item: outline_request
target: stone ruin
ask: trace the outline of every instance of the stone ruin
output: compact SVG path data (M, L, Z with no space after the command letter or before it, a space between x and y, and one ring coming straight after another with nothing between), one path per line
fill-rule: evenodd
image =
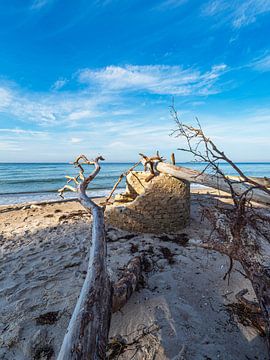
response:
M181 180L166 174L160 174L151 179L149 182L146 181L149 176L148 172L137 172L133 171L128 174L126 178L126 191L122 194L116 195L113 204L108 206L105 213L106 221L115 227L132 232L151 233L159 233L173 234L180 231L189 224L190 210L190 185L188 181Z

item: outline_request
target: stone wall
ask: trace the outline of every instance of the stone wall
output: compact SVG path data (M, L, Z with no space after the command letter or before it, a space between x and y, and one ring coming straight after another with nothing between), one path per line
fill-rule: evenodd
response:
M130 231L149 233L164 233L171 234L179 232L189 223L190 209L190 187L188 182L177 179L169 175L160 174L147 183L145 180L150 174L143 172L130 172L126 179L126 190L124 194L116 196L113 204L107 207L105 214L106 221L115 227Z

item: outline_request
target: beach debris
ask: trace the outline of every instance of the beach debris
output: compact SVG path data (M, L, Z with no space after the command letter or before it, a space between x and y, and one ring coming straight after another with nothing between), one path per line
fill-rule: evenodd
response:
M127 353L130 359L134 358L136 354L140 355L142 359L150 360L155 358L155 354L160 344L158 334L160 327L155 323L148 326L142 324L134 331L124 336L118 335L110 339L108 346L107 353L107 360L114 360L119 359L120 355Z
M32 359L37 360L50 360L54 355L54 351L53 346L52 346L48 336L48 332L46 328L42 328L37 331L32 338L29 344L31 356Z
M178 245L182 246L186 246L189 240L189 238L187 234L183 233L179 234L173 235L165 235L157 236L159 240L166 242L172 242Z
M266 336L265 322L264 321L261 309L258 303L248 300L243 296L248 293L248 289L244 289L235 295L238 302L232 303L226 305L229 310L235 315L236 315L237 319L242 325L247 326L251 326L255 327L261 336Z
M139 248L138 244L131 243L130 250L130 251L132 254L137 253Z
M55 323L59 318L59 311L51 311L40 315L35 319L37 324L40 325L47 325L47 324L51 325Z
M113 284L112 312L118 311L125 304L132 294L136 289L141 278L142 268L141 258L138 256L131 259L127 265L125 270L123 272L121 278L117 282Z
M164 247L163 246L159 247L159 248L165 259L167 259L167 260L169 264L173 264L175 261L173 257L174 255L168 247Z
M89 212L81 210L77 210L79 211L74 211L68 214L64 214L59 217L58 221L61 222L66 221L70 219L76 220L80 220L85 217L91 218L91 214Z

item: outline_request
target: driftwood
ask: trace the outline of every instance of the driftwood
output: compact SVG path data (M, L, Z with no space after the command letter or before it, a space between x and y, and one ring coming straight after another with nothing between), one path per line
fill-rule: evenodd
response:
M142 259L138 256L129 261L124 271L120 280L113 285L113 295L112 312L115 312L121 309L125 304L137 287L141 277L142 267L141 260Z
M86 190L89 184L100 171L99 160L103 160L102 156L97 158L91 163L85 156L79 156L73 164L80 168L80 174L72 180L77 184L77 188L75 189L69 185L67 185L59 191L61 195L67 189L78 192L78 198L81 203L87 210L92 212L93 219L92 226L92 245L90 251L89 262L86 277L78 300L73 313L58 356L58 360L79 359L104 359L105 357L111 314L112 292L111 284L107 270L106 261L106 245L104 221L104 209L95 204L86 194ZM83 167L84 164L96 166L94 170L89 176L85 178ZM80 184L79 179L83 181Z
M244 197L261 203L270 204L270 190L265 185L251 177L246 176L240 168L221 150L215 144L203 131L197 118L197 128L190 125L186 125L179 119L178 114L173 105L171 108L171 113L177 127L171 134L185 139L187 146L184 148L177 149L182 151L187 152L193 155L196 161L206 163L205 168L200 173L194 170L178 167L178 169L171 168L170 170L168 168L164 169L164 165L158 163L157 166L160 170L170 171L174 176L181 176L187 180L222 190L231 194L235 206ZM234 181L224 174L219 164L221 162L226 162L237 173L240 178L238 181ZM210 169L215 175L206 174L206 170Z
M92 225L92 245L90 251L87 273L81 292L73 313L66 333L58 356L58 360L80 359L103 360L106 356L106 352L110 322L112 311L116 311L122 307L135 289L139 280L141 272L141 265L140 258L132 259L122 277L113 287L107 271L106 258L107 247L106 244L104 220L104 208L98 205L86 195L86 191L89 184L100 171L99 161L104 159L100 156L93 161L89 161L84 155L80 155L73 164L80 169L78 177L67 177L69 184L72 180L77 186L66 185L59 191L61 195L67 190L76 191L80 202L87 210L92 213L93 220ZM83 165L94 165L96 169L87 177L84 176L84 172Z
M267 188L269 188L270 186L270 178L266 177L254 177L248 176L248 179L252 181L254 181L259 184ZM230 175L226 177L230 179L231 180L242 181L242 182L246 180L240 176L232 176Z
M140 161L136 163L133 166L125 172L120 175L117 181L114 185L110 193L106 199L105 204L109 204L112 197L116 189L124 177L125 177L138 166L141 162Z
M177 166L162 162L157 162L156 166L156 170L162 173L169 174L177 178L186 180L193 183L196 183L211 187L231 194L231 188L227 181L220 175L212 175L204 173L191 169L184 167ZM258 187L251 190L250 196L254 201L270 205L270 195ZM230 183L236 194L240 195L244 194L247 190L251 188L250 184L245 183L238 181L234 181Z

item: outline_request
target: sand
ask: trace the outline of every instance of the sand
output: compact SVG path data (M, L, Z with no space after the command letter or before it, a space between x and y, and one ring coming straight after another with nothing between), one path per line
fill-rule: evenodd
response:
M212 230L200 217L200 202L212 204L216 196L227 202L229 197L205 189L199 191L193 189L191 223L177 239L188 239L187 245L181 245L162 237L149 234L132 234L108 227L108 263L113 279L117 279L123 267L132 257L143 253L153 261L145 275L145 284L136 292L121 310L113 315L111 323L110 338L131 343L145 331L145 335L117 358L122 359L153 359L160 360L170 359L241 360L266 359L266 343L255 328L241 324L227 305L236 301L235 294L244 288L249 289L249 298L253 300L254 294L250 283L239 271L242 267L236 263L229 282L222 280L229 264L228 258L214 251L205 250L201 246L201 241ZM0 359L55 359L60 347L71 315L85 277L89 248L91 240L91 218L78 203L73 201L43 205L0 207L0 244L1 248L0 277ZM173 256L164 256L168 251L163 248L169 249Z

